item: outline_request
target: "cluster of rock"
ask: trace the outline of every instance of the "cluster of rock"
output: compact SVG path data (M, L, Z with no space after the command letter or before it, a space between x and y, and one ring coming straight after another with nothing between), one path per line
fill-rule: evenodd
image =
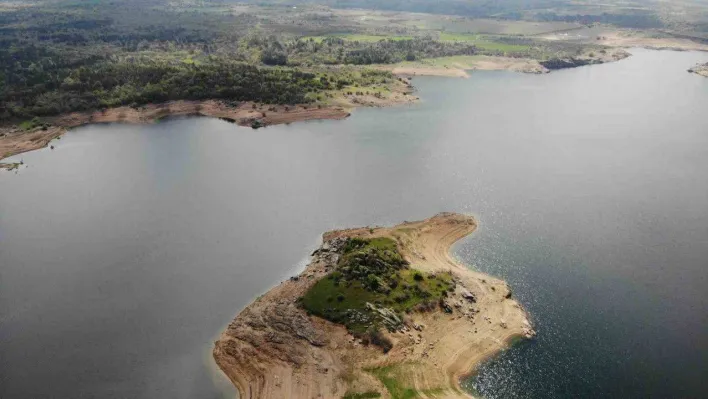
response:
M326 262L335 264L339 261L339 256L343 251L344 247L349 239L342 237L337 237L324 242L318 249L316 249L311 255L315 261L326 261Z
M576 57L554 58L544 61L539 62L542 66L549 70L555 70L573 68L588 65L600 64L608 62L617 61L628 57L630 54L623 50L600 50L598 54L592 53Z
M395 313L392 309L383 307L378 307L368 302L367 301L366 306L376 317L378 321L390 331L399 331L403 328L404 324L403 320Z
M557 70L562 69L573 68L577 67L592 64L591 60L570 57L562 59L558 58L554 58L546 61L540 61L539 63L544 67L549 70Z
M708 63L704 63L706 64L699 64L689 69L688 68L688 72L697 74L701 76L708 77Z
M290 294L284 294L277 300L258 299L238 315L227 328L228 339L217 341L216 353L222 353L238 363L247 364L257 359L278 359L296 367L305 364L312 353L308 347L324 347L329 339L314 325L312 321L297 305L296 298L304 293L313 282L327 274L335 267L347 238L336 238L326 242L313 253L313 261L304 273L290 278L290 283L295 284ZM307 345L297 344L298 340Z

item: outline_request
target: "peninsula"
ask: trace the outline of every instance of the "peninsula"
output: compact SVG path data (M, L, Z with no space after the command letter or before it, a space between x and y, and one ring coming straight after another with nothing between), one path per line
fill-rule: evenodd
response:
M473 372L480 362L504 349L516 337L532 338L535 334L521 305L514 300L506 283L496 278L473 271L450 256L449 249L456 242L474 231L478 225L473 217L452 213L442 213L422 221L405 223L389 228L360 228L324 233L322 246L313 253L311 262L301 274L281 283L246 307L230 324L215 343L213 354L218 365L238 389L242 398L330 398L471 397L460 388L459 379Z
M703 63L705 64L699 64L689 69L688 72L694 73L704 77L708 77L708 63Z

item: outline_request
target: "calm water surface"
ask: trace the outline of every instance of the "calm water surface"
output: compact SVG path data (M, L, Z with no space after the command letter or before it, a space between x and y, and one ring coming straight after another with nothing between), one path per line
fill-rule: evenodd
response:
M419 219L443 210L473 213L481 220L480 231L456 246L455 253L476 268L506 278L538 328L538 339L514 347L488 363L466 385L490 398L708 398L708 114L708 80L685 72L693 63L708 61L708 54L634 50L635 56L617 63L562 71L540 76L498 72L475 72L470 79L420 78L415 81L424 102L408 107L357 110L349 120L302 123L253 131L210 118L175 120L149 126L101 125L76 129L55 143L56 147L17 156L29 165L16 173L0 173L0 398L221 398L210 359L211 342L232 317L255 297L302 268L323 231L335 228Z

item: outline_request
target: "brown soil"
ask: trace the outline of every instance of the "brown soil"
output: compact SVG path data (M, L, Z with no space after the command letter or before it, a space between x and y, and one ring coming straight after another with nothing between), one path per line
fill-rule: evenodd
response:
M549 71L541 65L537 60L520 58L503 57L481 56L479 60L475 62L471 65L471 69L480 70L507 70L517 72L536 74L548 73Z
M602 34L596 42L598 44L616 47L640 47L654 49L665 49L686 51L690 50L701 51L708 51L708 45L696 42L688 39L676 38L658 38L646 37L641 32L623 31L618 31L605 34Z
M349 111L341 107L329 107L305 106L259 105L254 108L254 103L242 103L237 106L231 106L224 102L211 100L205 101L177 101L160 104L152 104L136 108L126 106L91 112L78 112L45 119L51 126L45 130L38 128L27 131L13 125L0 126L0 160L13 155L45 147L49 142L65 133L68 129L91 123L128 123L143 124L152 123L162 118L178 116L205 116L221 118L245 126L250 126L254 120L258 120L265 126L317 119L343 119L350 115Z
M420 64L406 64L392 67L392 73L403 76L439 76L467 78L469 70L505 70L522 73L539 74L550 72L536 60L527 58L516 58L510 57L477 55L470 57L463 57L449 64L432 65ZM603 54L598 52L587 52L575 58L590 60L594 64L618 61L631 55L622 49L610 49Z
M456 77L460 77L465 78L469 77L464 68L455 67L451 68L447 67L438 67L430 66L432 67L416 66L399 66L392 69L392 73L401 76L433 76Z
M517 72L539 74L549 72L534 59L488 56L478 55L453 62L448 65L444 64L437 65L413 64L396 66L391 69L392 73L401 76L433 76L456 77L466 78L469 77L468 70L507 70Z
M358 94L350 95L342 93L330 102L331 104L346 108L369 107L386 107L417 102L419 98L413 94L414 90L413 86L408 82L404 80L403 82L397 81L392 84L388 85L389 91L381 92L378 97L374 94Z
M389 398L389 393L375 374L377 368L386 366L386 373L404 387L415 389L420 397L454 398L471 397L460 388L459 379L470 372L484 359L499 352L515 337L532 337L534 333L521 306L512 298L506 282L471 270L451 257L449 253L450 246L476 229L476 222L472 217L444 212L424 221L406 223L390 228L364 228L336 231L324 234L324 245L316 252L309 266L296 278L283 282L245 308L227 328L216 342L213 354L216 362L237 388L242 398L340 398L346 393L376 391ZM307 314L295 304L315 281L329 273L337 262L338 254L329 249L338 237L369 237L386 236L397 240L401 251L414 268L429 272L450 271L456 276L457 288L446 300L453 308L452 315L436 310L431 312L410 314L409 328L388 335L394 343L393 349L385 355L378 347L364 345L348 333L344 327ZM466 290L477 298L475 304L463 298Z

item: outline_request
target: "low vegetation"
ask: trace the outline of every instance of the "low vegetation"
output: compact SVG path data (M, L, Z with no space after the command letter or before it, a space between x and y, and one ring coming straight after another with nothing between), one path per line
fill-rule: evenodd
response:
M0 120L19 124L33 118L69 112L183 99L217 99L286 104L316 102L324 105L334 96L362 91L355 88L374 85L363 72L358 78L343 77L338 68L423 61L442 58L488 55L531 58L542 61L567 58L588 51L588 44L540 40L532 35L594 23L605 23L636 27L674 27L673 36L708 39L708 22L697 10L689 22L676 20L672 15L686 15L686 11L667 13L638 3L631 7L585 6L560 0L549 2L504 2L472 4L461 0L421 1L317 0L266 0L238 2L229 0L197 1L139 0L45 1L0 1ZM370 8L448 14L444 15L380 12ZM472 19L464 16L491 17L495 19Z
M366 66L462 56L493 55L535 58L541 60L577 53L580 45L542 42L528 36L482 33L488 29L501 32L501 25L512 25L517 22L481 21L468 18L402 13L394 17L379 12L346 11L293 1L247 4L223 0L206 2L154 0L96 0L88 2L34 1L22 5L18 2L0 2L0 120L18 124L33 118L70 112L184 99L217 99L286 104L314 102L325 105L335 96L381 91L393 80L382 71L367 70ZM346 7L351 5L379 7L365 2L346 3L319 1L331 6ZM518 22L529 29L539 23ZM466 6L455 10L457 15L466 13ZM404 8L417 9L416 4L408 2ZM564 23L545 23L551 29ZM349 68L359 68L355 74Z
M445 396L446 389L440 388L425 389L420 391L412 387L408 382L412 374L410 369L418 366L414 363L400 363L398 364L393 364L381 367L369 368L365 370L381 381L384 386L389 393L392 399L413 399L421 397L428 397Z
M379 346L388 351L391 347L391 343L380 331L384 329L395 330L403 323L404 314L414 311L428 311L436 309L448 292L454 290L455 284L450 273L426 274L409 267L398 250L396 242L388 238L361 239L352 237L348 242L334 271L314 284L301 300L301 304L309 313L346 326L348 330L366 341Z

